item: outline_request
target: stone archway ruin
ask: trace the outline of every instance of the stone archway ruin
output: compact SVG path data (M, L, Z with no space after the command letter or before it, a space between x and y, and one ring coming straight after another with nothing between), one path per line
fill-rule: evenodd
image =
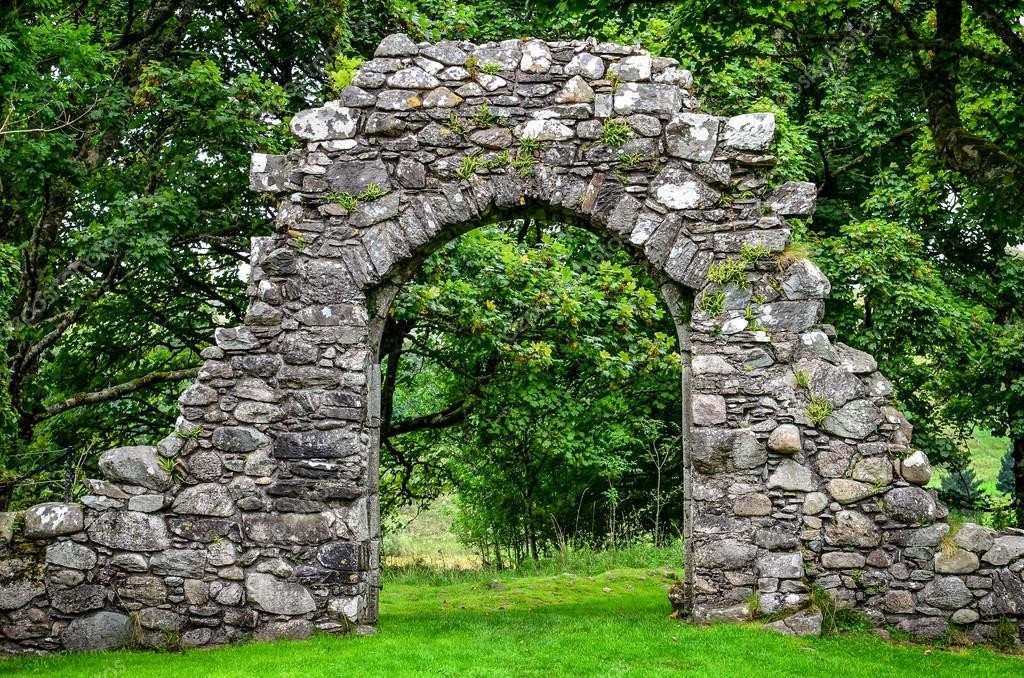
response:
M385 314L399 286L429 252L456 235L504 214L552 210L630 247L658 282L677 319L684 360L686 578L678 602L697 621L746 619L754 600L764 613L795 612L775 627L797 633L815 625L805 609L812 584L879 623L933 638L959 623L984 640L998 620L1024 618L1024 532L965 525L951 536L944 508L927 489L929 462L910 447L910 424L891 404L892 389L871 356L837 342L831 327L819 324L830 283L807 259L776 263L791 234L784 218L813 211L814 185L789 182L770 191L764 177L774 130L772 114L754 113L725 118L699 112L688 71L635 47L585 41L417 44L402 34L387 37L336 102L298 113L290 124L302 145L286 156L253 155L252 188L280 195L275 236L254 240L246 326L218 330L196 383L182 393L176 432L154 447L117 448L102 455L103 474L80 504L40 504L20 514L0 514L0 650L14 653L165 644L170 634L189 646L370 628L377 620L380 533L377 498L379 387L378 347ZM181 477L168 476L159 458L178 459ZM615 131L631 136L620 149L602 142Z

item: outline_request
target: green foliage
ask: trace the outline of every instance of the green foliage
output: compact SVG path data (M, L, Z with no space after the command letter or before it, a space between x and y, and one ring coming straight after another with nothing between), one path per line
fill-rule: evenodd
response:
M671 322L650 282L625 253L610 248L596 235L553 224L535 245L512 235L522 228L514 223L503 229L476 230L432 258L394 304L394 322L414 326L415 358L404 358L397 373L393 419L411 421L438 411L463 413L457 424L445 428L420 430L394 437L383 450L382 495L386 510L410 499L400 492L407 487L419 498L454 491L457 513L455 528L462 540L495 562L516 562L556 546L561 538L614 543L624 533L648 532L652 514L649 420L675 422L679 409L678 374L680 363ZM671 450L678 445L678 426L655 436L658 449ZM663 472L672 477L679 472L678 459ZM411 470L397 457L419 460Z
M332 90L335 94L339 94L343 89L351 84L360 66L364 61L362 57L358 56L348 56L341 54L337 54L333 63L327 70Z
M619 161L622 167L629 169L635 168L644 161L644 157L642 153L638 152L624 154L619 157Z
M601 133L599 137L599 141L609 147L616 148L623 146L633 134L632 129L626 120L621 118L609 118L604 121Z
M176 483L180 483L184 476L184 470L179 460L175 458L165 457L159 457L158 462L164 472Z
M809 397L809 403L805 409L807 415L813 425L818 427L833 411L833 405L827 397L823 395L811 393Z
M485 62L479 69L480 72L490 75L497 75L501 73L503 69L502 64L495 62Z
M462 135L465 131L462 122L455 112L456 111L451 111L443 124L445 128L455 135Z
M372 201L380 198L387 194L387 191L385 190L379 185L375 183L369 183L360 194L356 196L359 201Z
M477 171L482 168L483 164L480 158L476 155L467 155L463 157L459 167L456 171L457 176L464 181L470 181Z
M729 258L712 264L709 268L707 275L708 280L719 285L731 284L737 287L748 287L750 283L747 278L746 267L747 269L747 261L742 258Z
M743 243L739 254L740 258L749 264L752 264L769 258L771 254L770 250L762 243L758 242L757 244L749 243Z
M712 317L717 316L724 311L725 295L723 291L719 289L705 289L700 296L696 306L698 311Z
M538 139L531 137L522 137L517 142L520 150L527 154L531 154L539 150L540 145Z
M484 100L478 107L472 119L474 123L482 127L489 127L496 121L496 117L490 112L489 103Z
M326 196L327 201L337 204L350 213L354 212L358 207L358 201L356 197L346 192L344 193L331 193Z
M533 155L525 149L521 148L510 161L511 167L515 169L521 176L527 176L532 173L535 163Z
M804 369L797 369L794 374L797 386L805 390L809 389L810 381L810 375L808 371Z

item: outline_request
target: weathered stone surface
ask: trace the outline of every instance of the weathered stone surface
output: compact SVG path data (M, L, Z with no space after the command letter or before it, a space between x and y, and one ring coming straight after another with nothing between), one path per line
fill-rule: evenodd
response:
M593 100L595 95L594 91L586 81L582 77L577 75L569 79L563 87L554 95L553 100L559 104L568 104L587 103Z
M532 120L519 124L514 128L513 133L517 138L535 139L540 142L551 141L560 141L571 139L574 135L573 129L558 121L550 119Z
M792 332L803 332L819 321L823 310L819 303L779 301L761 305L757 310L759 323L770 330Z
M813 213L817 195L817 188L812 182L795 182L791 181L783 184L770 194L767 199L767 203L774 212L784 216L806 216Z
M900 460L899 465L900 475L908 482L918 485L925 485L930 481L932 473L931 466L925 454L918 449L905 459Z
M246 536L256 542L263 544L317 544L330 540L334 535L331 518L324 514L272 514L250 513L243 515L243 525Z
M829 504L829 497L825 494L821 492L811 492L806 495L804 499L803 508L804 513L808 515L816 515L822 512Z
M828 491L835 501L841 504L848 504L857 502L874 494L875 490L870 486L864 483L850 479L835 479L828 481L827 486Z
M959 548L957 548L951 552L939 551L934 558L934 567L936 572L942 574L968 574L975 571L979 568L980 564L978 557L975 553Z
M100 585L83 585L72 588L54 591L51 597L51 604L58 610L66 614L80 614L84 612L101 608L106 604L108 589Z
M811 492L818 489L819 482L813 472L804 465L789 459L785 459L768 478L767 484L768 488L778 488L793 491Z
M835 546L851 546L865 548L872 548L879 545L882 537L881 532L872 520L860 512L851 510L841 510L836 513L831 523L826 526L824 534L826 543Z
M866 562L865 556L857 552L841 551L831 551L822 554L821 559L822 566L831 569L851 569L860 568L864 566Z
M770 435L768 441L768 446L771 451L782 454L795 454L800 452L802 448L800 431L798 427L792 424L784 424L775 428Z
M512 134L508 129L500 127L486 129L475 131L469 135L469 140L474 143L485 148L492 149L503 149L511 146L513 139Z
M240 453L249 452L270 444L270 437L255 429L242 426L232 426L230 427L219 427L214 429L211 440L214 446L223 451L233 453Z
M188 577L201 577L207 562L207 552L203 549L169 549L154 554L151 560L151 569L154 574Z
M696 546L694 550L697 565L703 567L714 569L734 570L742 568L751 564L757 553L756 546L733 539L723 539Z
M167 490L173 485L173 480L160 464L157 449L151 446L132 446L111 449L101 455L98 463L100 471L110 480L127 483L155 490Z
M26 538L40 539L76 533L82 530L84 526L84 515L81 505L55 502L34 505L25 511L23 533Z
M774 114L770 113L752 113L735 116L726 120L722 136L724 144L731 148L746 150L767 150L774 136L775 126Z
M164 495L160 494L147 494L130 497L127 507L129 511L152 512L159 511L164 507L165 501Z
M272 614L291 615L298 615L307 613L316 609L316 604L310 592L301 584L282 581L273 575L256 573L249 573L245 579L245 588L248 599L260 609Z
M954 540L957 546L963 549L976 553L983 553L992 548L996 534L995 530L972 523L963 523L954 536Z
M887 457L866 457L858 460L854 463L851 476L854 479L878 487L887 486L891 484L893 479L893 471L892 464Z
M433 89L439 87L440 83L437 78L418 67L409 67L401 69L389 77L387 81L389 87L400 89L410 89L414 90ZM424 99L424 106L427 104Z
M966 606L974 600L970 591L959 577L947 576L937 578L925 586L920 595L922 600L933 607L945 610L952 610Z
M101 650L115 649L129 644L134 639L134 627L128 616L116 612L102 611L90 615L73 619L64 631L61 640L66 649L74 651Z
M90 570L97 564L97 556L94 550L84 545L69 541L63 541L48 546L46 550L46 563L81 570Z
M1024 556L1024 536L1008 535L996 537L993 541L992 547L983 554L982 560L987 563L998 566L1006 565Z
M149 607L140 611L138 615L139 623L143 628L157 630L167 632L172 632L180 630L185 622L183 617L173 611Z
M603 60L598 56L585 52L574 56L566 66L564 70L566 74L570 76L581 75L590 80L596 80L601 78L605 72L605 65Z
M823 620L823 613L819 610L805 610L789 616L783 619L768 623L765 627L787 635L800 636L821 636Z
M112 548L130 551L157 551L169 548L169 540L166 527L162 518L151 514L129 511L109 511L101 514L87 530L89 538L96 543Z
M692 420L695 425L702 426L712 426L725 423L727 417L726 402L722 396L709 394L694 394L691 399Z
M357 129L359 117L358 110L345 107L340 105L336 102L328 102L324 107L301 111L292 118L291 125L292 134L300 138L312 141L317 141L329 139L348 139L354 136Z
M633 83L622 83L613 98L614 112L624 115L628 115L636 113L644 113L668 116L678 112L682 105L682 96L679 89L671 85Z
M654 197L657 201L666 207L679 210L704 208L712 205L717 202L720 197L718 193L681 168L669 167L660 172L651 184L651 190Z
M949 626L945 619L939 618L929 618L918 618L904 619L897 624L897 628L901 631L910 635L915 638L929 640L938 639L946 636L949 630Z
M767 451L750 430L697 429L692 433L693 441L691 455L695 468L704 473L716 473L739 469L751 469L763 465L767 460Z
M788 300L823 299L830 293L831 289L830 283L817 266L807 259L800 259L787 268L781 283L784 296Z
M397 57L414 56L419 53L418 47L406 34L392 34L385 37L374 52L374 58L385 57Z
M273 443L273 455L279 459L307 459L318 458L322 459L341 458L359 455L364 451L365 445L356 432L342 429L326 431L311 431L279 435Z
M919 487L905 487L891 490L883 496L885 514L892 519L910 525L928 525L936 520L936 506L935 502L929 493Z
M798 579L804 575L803 558L800 553L774 553L760 557L757 562L757 568L760 576L790 579Z
M684 112L673 117L666 127L666 150L669 155L684 159L705 162L710 161L714 154L716 148L721 119L710 115L696 113Z
M742 496L737 499L733 506L733 512L739 516L766 516L771 514L772 510L772 504L771 500L767 495L760 493L756 493Z
M821 427L824 431L840 437L859 439L864 439L876 431L882 420L880 411L874 404L867 400L854 400L835 411L822 422Z
M234 503L226 487L217 483L204 483L184 488L177 496L172 505L172 510L177 513L182 514L200 515L225 517L232 515L235 511Z
M32 561L16 558L12 558L0 562L0 610L15 610L26 605L35 598L45 593L46 589L42 577L42 568Z

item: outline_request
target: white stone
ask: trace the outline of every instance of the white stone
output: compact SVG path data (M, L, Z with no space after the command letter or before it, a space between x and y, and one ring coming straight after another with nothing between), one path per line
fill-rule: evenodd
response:
M767 150L773 140L775 128L774 113L752 113L735 116L726 120L723 136L723 142L728 147L743 150Z
M617 72L620 79L624 81L628 81L632 82L650 80L652 68L652 60L649 55L625 56L617 65Z
M811 492L805 496L803 504L803 510L805 514L812 515L816 515L822 512L829 504L829 497L821 492Z
M517 125L514 129L514 133L517 138L531 138L540 141L561 141L569 139L573 137L574 133L572 129L561 123L554 120L531 120Z
M550 50L544 42L539 40L532 40L525 43L522 47L522 55L520 63L520 70L529 73L542 73L546 72L550 69L552 62L552 58Z
M389 87L403 89L433 89L440 85L438 79L429 73L418 67L409 67L398 71L389 77L387 82Z
M290 127L293 134L300 138L312 141L331 139L346 139L355 136L358 124L359 110L341 106L336 102L329 102L322 107L304 110L297 113L292 119Z
M925 485L930 481L932 473L930 463L924 452L916 449L910 456L900 461L899 466L900 475L908 482L919 485Z
M588 53L581 53L574 56L565 67L564 72L568 75L581 75L588 79L593 80L599 79L605 74L605 65L603 60L598 56Z
M594 91L586 81L581 76L572 76L566 83L553 97L555 102L559 104L588 103L595 97Z
M805 466L790 459L787 459L781 463L768 479L767 484L768 488L780 488L785 490L809 492L816 490L818 486L817 480L812 472Z

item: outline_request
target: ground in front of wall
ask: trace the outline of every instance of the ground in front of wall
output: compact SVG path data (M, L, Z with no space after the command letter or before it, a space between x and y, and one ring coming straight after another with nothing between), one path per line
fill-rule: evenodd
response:
M379 633L368 637L317 637L309 640L248 645L180 653L118 652L0 661L0 676L166 676L176 678L184 676L550 676L831 676L930 676L1024 676L1024 659L981 649L948 651L928 646L890 643L867 633L831 638L791 638L752 625L690 626L671 619L665 591L679 574L667 567L618 569L595 575L565 573L516 577L481 573L459 573L442 585L431 583L420 574L393 575L383 589Z

